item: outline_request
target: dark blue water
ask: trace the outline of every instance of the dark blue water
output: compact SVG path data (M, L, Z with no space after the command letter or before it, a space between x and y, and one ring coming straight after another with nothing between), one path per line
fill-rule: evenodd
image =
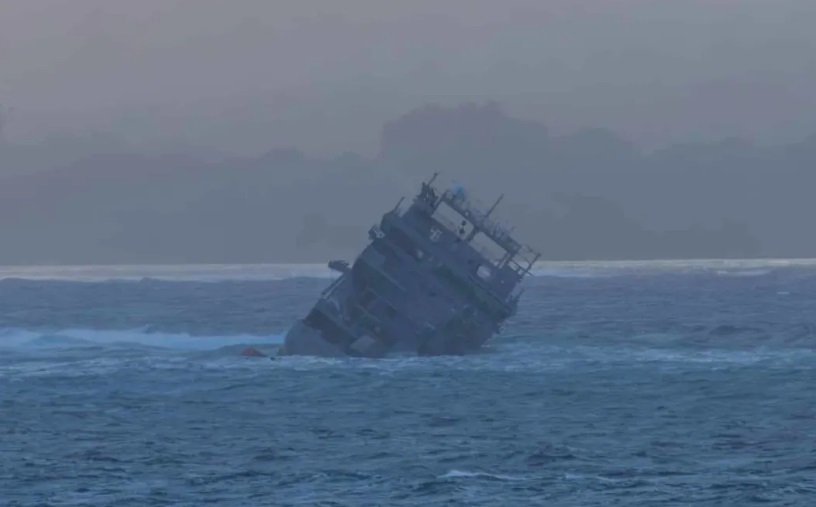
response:
M380 360L259 359L238 356L243 343L276 343L290 321L305 312L327 280L306 278L207 282L158 280L90 282L5 279L0 282L0 506L302 505L492 505L814 505L816 487L816 270L807 266L743 270L697 269L613 269L561 272L531 279L519 315L482 355L454 358L399 358Z

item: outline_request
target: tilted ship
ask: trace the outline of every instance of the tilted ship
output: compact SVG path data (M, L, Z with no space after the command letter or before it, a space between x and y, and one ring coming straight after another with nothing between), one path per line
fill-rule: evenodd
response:
M370 242L351 265L344 261L330 261L329 267L340 274L323 292L306 317L297 321L286 335L281 355L381 357L394 353L408 353L426 356L467 354L479 350L516 311L523 290L518 286L541 255L511 237L512 230L490 219L502 196L486 210L457 185L440 192L433 186L437 173L421 187L408 209L402 210L402 199L369 230Z

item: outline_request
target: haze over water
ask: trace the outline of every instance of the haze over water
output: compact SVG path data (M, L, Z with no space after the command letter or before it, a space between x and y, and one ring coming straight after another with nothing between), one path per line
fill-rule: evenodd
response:
M573 0L424 0L397 3L376 1L144 0L135 3L100 0L4 0L0 13L0 233L4 239L0 264L146 264L318 262L357 254L373 221L437 170L442 184L457 180L486 202L506 194L498 213L516 226L520 236L553 260L816 257L816 238L810 234L816 157L816 30L816 5L810 0L685 0L681 2Z

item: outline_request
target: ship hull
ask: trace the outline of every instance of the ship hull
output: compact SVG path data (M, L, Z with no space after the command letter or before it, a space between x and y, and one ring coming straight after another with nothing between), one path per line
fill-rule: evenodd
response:
M282 355L296 355L322 357L341 357L345 355L339 348L327 341L324 337L322 332L311 327L299 319L286 334L283 347L281 351Z
M495 205L487 212L481 212L458 193L450 191L439 193L428 184L424 184L412 204L405 212L398 206L383 215L379 223L369 230L369 243L351 265L340 261L331 261L328 266L341 275L324 290L306 317L296 322L285 338L283 354L334 357L348 356L374 358L406 353L428 356L469 354L479 350L515 311L520 293L515 290L535 259L525 268L520 264L521 246L488 217Z
M326 337L323 331L311 327L302 320L298 320L285 336L284 344L280 351L280 355L293 356L307 356L328 358L353 357L382 358L390 353L424 356L462 355L474 353L480 350L491 337L491 333L480 332L475 330L465 336L461 335L455 336L449 335L443 336L437 335L421 341L404 339L392 343L388 349L378 346L376 342L368 342L365 336L358 337L350 348L343 349L331 343Z

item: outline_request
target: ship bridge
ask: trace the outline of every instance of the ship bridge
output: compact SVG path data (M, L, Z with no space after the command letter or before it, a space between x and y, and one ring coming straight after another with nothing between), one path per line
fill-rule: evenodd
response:
M501 270L508 266L521 278L528 274L535 262L540 258L540 254L527 245L522 245L511 236L514 229L490 216L503 198L503 194L489 207L469 195L462 186L454 185L440 193L431 185L439 174L435 173L431 180L423 184L420 192L415 201L427 208L432 218L466 242L493 265L495 269Z

